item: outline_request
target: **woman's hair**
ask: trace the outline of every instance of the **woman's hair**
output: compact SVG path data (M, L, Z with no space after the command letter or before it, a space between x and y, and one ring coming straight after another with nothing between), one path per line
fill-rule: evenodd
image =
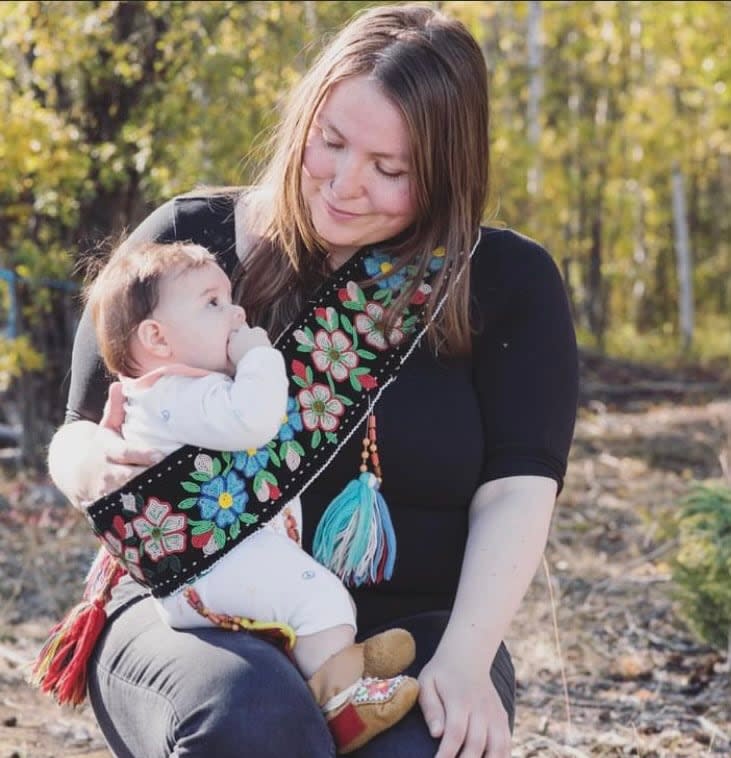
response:
M426 313L428 318L445 292L451 294L429 334L433 347L442 346L450 353L469 353L471 340L469 312L469 266L457 277L474 244L486 202L488 186L488 102L486 66L478 44L462 24L427 6L379 6L362 13L347 25L323 51L292 94L281 123L273 138L271 160L245 201L247 221L256 237L247 254L242 280L254 281L256 286L236 289L252 320L277 334L293 319L305 301L305 294L327 276L322 242L314 228L301 190L302 166L306 143L315 115L332 86L346 79L366 75L400 111L407 127L412 153L412 188L416 210L415 222L396 239L384 242L387 250L399 259L399 267L415 262L424 273L433 250L440 245L446 249L445 264L434 282ZM394 303L392 318L407 305L420 281L418 276Z
M130 249L120 247L113 253L96 278L85 287L84 293L94 324L100 352L109 373L135 376L139 369L131 353L130 342L140 323L151 316L159 301L161 279L164 275L177 274L216 261L212 253L199 245L183 242L159 243L149 242Z

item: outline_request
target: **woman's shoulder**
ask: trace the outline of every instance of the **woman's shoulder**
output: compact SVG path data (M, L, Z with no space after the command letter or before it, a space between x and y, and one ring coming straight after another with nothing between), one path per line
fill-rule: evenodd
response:
M220 227L233 218L233 210L237 196L231 187L231 191L208 191L201 189L174 196L156 207L139 224L123 244L125 248L148 241L167 242L180 241L192 239L203 244L198 238L203 232Z
M558 268L553 257L544 246L535 240L511 228L491 226L483 226L480 230L480 238L472 260L472 275L478 281L499 283L504 287L523 287L537 280L544 280L547 275L552 277L558 274Z
M231 217L236 204L243 191L241 187L219 187L215 188L199 188L173 197L169 202L176 221L193 220L199 223L206 223L209 219L215 223Z
M236 243L235 206L244 188L237 187L226 187L224 188L201 188L175 197L168 202L172 236L176 240L189 240L205 247L215 254L219 263L230 277L238 260L236 253Z

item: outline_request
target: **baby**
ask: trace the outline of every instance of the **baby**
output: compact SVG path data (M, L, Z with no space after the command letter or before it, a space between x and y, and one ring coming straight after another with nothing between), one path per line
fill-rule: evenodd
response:
M86 291L101 353L109 372L120 379L112 388L105 416L131 445L157 449L167 455L186 444L221 451L255 451L276 437L286 413L289 383L282 354L274 349L264 329L247 325L244 309L233 303L230 280L209 251L195 244L178 243L148 243L129 250L116 252ZM356 627L354 605L342 581L300 548L301 506L297 498L286 504L280 514L230 550L206 573L191 580L187 589L155 600L164 619L174 628L183 629L214 623L195 609L186 597L195 597L202 605L230 615L290 625L296 634L293 656L332 729L340 752L350 752L399 720L416 703L419 684L412 678L397 675L414 659L413 638L404 630L391 630L355 645ZM365 728L342 743L336 718L348 707L355 708ZM363 696L372 686L393 696L373 703Z

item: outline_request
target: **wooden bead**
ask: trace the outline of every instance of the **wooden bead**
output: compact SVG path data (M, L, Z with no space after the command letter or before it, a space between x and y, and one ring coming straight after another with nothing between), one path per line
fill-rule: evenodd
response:
M367 451L363 451L361 454L361 457L364 461L368 459L370 455L371 454Z
M363 464L360 467L360 472L363 473L367 472L368 470L368 469L367 465Z
M375 453L378 451L378 447L377 444L374 443L370 445L369 449L371 453Z

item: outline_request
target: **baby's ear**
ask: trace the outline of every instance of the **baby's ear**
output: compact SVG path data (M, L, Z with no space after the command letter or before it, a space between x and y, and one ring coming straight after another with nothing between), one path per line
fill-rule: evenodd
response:
M153 319L146 319L137 326L136 334L141 347L150 354L160 358L168 358L171 354L171 348L167 340L163 326L157 321Z

